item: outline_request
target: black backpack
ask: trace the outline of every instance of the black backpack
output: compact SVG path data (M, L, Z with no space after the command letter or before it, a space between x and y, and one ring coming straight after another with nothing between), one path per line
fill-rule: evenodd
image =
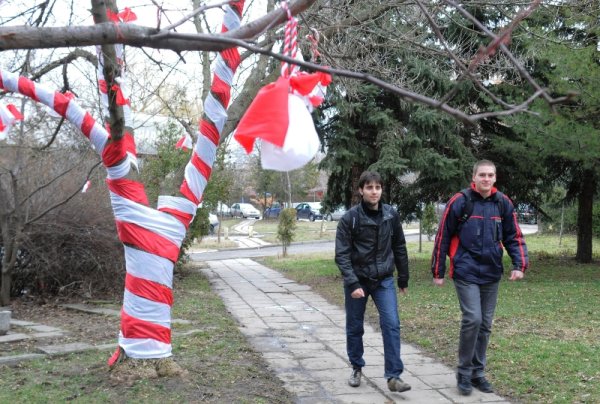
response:
M473 192L471 188L467 188L460 191L460 193L464 195L465 202L463 206L462 213L459 219L459 230L465 222L469 219L473 212ZM501 220L504 221L504 214L505 206L502 200L503 194L498 191L492 196L492 200L497 204L499 211Z

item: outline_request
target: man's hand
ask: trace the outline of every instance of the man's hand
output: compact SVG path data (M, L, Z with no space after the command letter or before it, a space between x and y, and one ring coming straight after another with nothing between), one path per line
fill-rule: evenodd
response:
M351 293L351 297L354 298L364 298L365 296L364 292L362 288L358 288Z
M402 294L406 295L408 292L408 288L399 288L399 292Z
M523 279L524 275L524 274L522 271L518 270L512 270L511 273L509 280L513 281Z
M444 278L433 278L433 284L437 286L443 286L444 284Z

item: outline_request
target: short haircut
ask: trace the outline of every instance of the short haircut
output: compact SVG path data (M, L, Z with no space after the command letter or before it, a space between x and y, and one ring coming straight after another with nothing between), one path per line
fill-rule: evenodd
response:
M482 166L490 166L494 168L494 172L496 172L496 168L495 164L492 161L484 159L476 162L473 167L473 176L475 176L479 167Z
M383 186L383 182L382 178L380 174L374 171L364 171L359 178L358 187L362 189L367 183L369 183L373 182Z

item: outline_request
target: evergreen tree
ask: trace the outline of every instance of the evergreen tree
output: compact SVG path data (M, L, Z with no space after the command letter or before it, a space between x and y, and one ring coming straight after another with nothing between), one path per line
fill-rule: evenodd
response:
M529 55L528 67L537 80L545 85L553 95L567 94L574 90L578 93L566 103L551 108L541 102L535 102L531 109L538 115L517 115L505 121L517 135L517 140L508 139L497 144L495 149L501 152L505 149L519 150L520 171L527 175L534 173L532 187L559 184L567 189L567 202L576 201L577 209L577 248L576 259L580 262L590 262L592 258L593 203L598 191L600 172L598 161L600 150L600 65L599 37L600 25L597 16L597 8L592 14L588 4L568 6L547 5L524 25L524 33L517 38L525 55ZM538 177L539 167L543 167L544 179ZM515 97L519 97L519 89L513 89Z

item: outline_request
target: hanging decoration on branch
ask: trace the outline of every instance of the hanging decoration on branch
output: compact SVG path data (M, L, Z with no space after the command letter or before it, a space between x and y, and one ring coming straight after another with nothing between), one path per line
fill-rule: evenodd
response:
M247 153L251 152L257 139L261 139L261 160L263 168L281 171L290 171L301 167L313 159L319 148L319 141L312 118L311 112L323 102L327 86L331 83L331 75L320 72L312 73L300 72L298 66L283 61L281 69L281 75L276 82L264 86L259 92L240 121L234 135L235 139L240 143ZM281 4L288 14L288 21L285 28L284 48L283 55L300 61L302 56L298 53L297 34L297 20L291 14L286 0Z
M175 146L176 149L180 149L186 152L192 149L193 147L193 140L191 136L187 133L186 133L179 139Z
M12 104L6 104L0 103L0 141L6 139L9 131L13 124L18 120L23 120L23 116L19 110Z

